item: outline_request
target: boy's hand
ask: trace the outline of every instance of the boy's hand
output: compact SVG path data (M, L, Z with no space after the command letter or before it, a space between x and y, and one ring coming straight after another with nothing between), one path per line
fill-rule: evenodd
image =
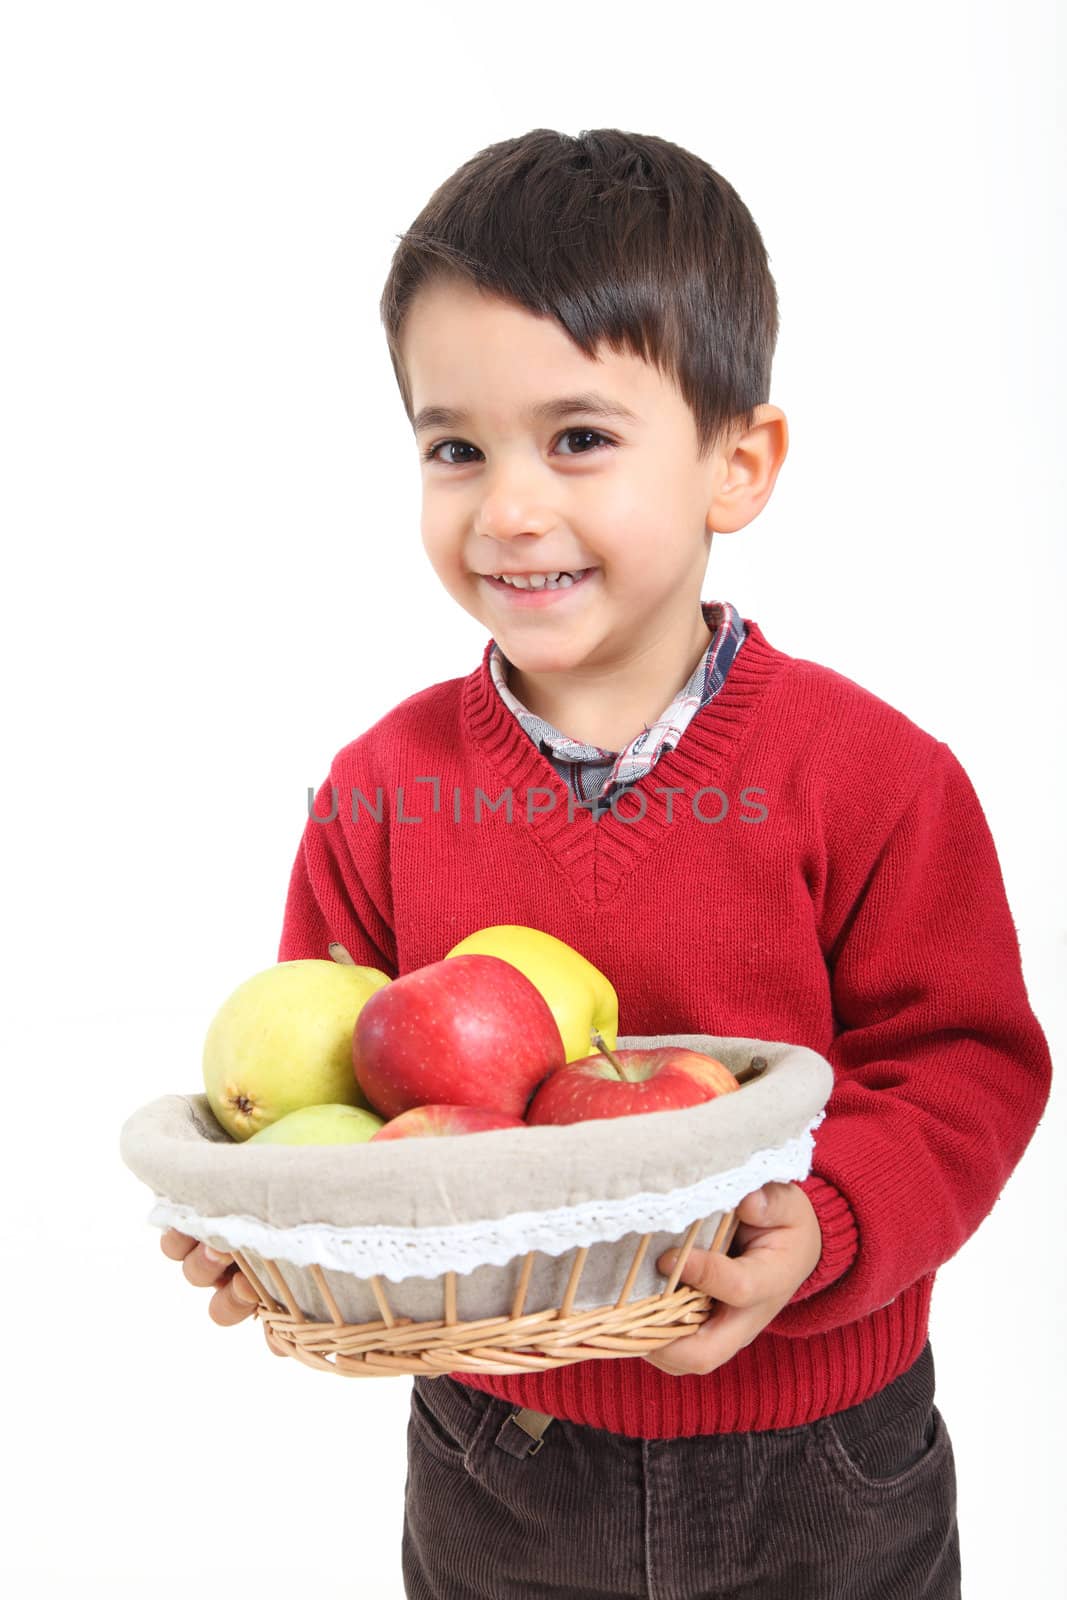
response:
M163 1253L171 1259L181 1261L183 1273L189 1282L200 1287L214 1287L215 1291L208 1307L210 1317L220 1326L234 1325L250 1315L258 1302L257 1294L247 1279L238 1269L232 1255L216 1253L195 1239L172 1228L162 1234L160 1242Z
M719 1303L699 1330L673 1341L642 1358L671 1375L708 1374L749 1344L790 1300L798 1287L807 1279L820 1258L822 1238L815 1211L805 1193L797 1184L770 1182L747 1197L737 1207L739 1222L736 1238L743 1248L739 1257L693 1248L679 1280L708 1294ZM660 1272L669 1275L677 1252L668 1250L656 1263Z

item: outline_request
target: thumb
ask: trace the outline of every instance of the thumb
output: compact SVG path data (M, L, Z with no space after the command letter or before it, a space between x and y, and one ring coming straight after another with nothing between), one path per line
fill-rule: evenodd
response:
M736 1207L738 1221L755 1227L769 1227L781 1225L793 1221L793 1184L780 1182L769 1182L747 1196Z
M743 1198L736 1207L737 1222L757 1227L768 1225L769 1214L772 1203L770 1193L771 1185L765 1185Z

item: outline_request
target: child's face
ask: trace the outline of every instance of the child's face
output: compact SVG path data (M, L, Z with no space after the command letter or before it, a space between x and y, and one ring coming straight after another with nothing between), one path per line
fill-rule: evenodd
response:
M541 318L466 283L437 282L421 290L410 310L402 339L420 453L423 489L422 541L446 591L493 635L508 659L525 675L583 674L590 677L656 656L671 638L706 636L699 606L715 511L730 474L730 456L721 451L699 461L694 417L674 384L643 359L602 348L602 360L587 359L552 318ZM583 580L557 591L523 592L497 582L492 575L580 571L591 569ZM594 392L633 413L633 418L599 416L588 404L542 420L532 414L537 404ZM465 414L453 420L424 421L418 414L430 406Z

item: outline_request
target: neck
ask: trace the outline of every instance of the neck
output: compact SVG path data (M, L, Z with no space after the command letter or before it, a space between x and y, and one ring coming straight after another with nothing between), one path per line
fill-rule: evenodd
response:
M699 609L692 628L683 636L656 641L624 662L617 662L578 676L570 673L529 675L508 664L507 679L510 689L527 708L572 739L618 753L664 712L692 675L713 637Z

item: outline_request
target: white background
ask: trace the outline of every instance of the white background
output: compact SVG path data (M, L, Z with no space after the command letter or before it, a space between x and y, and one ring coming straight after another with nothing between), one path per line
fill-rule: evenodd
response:
M0 344L5 722L3 1024L4 1457L10 1469L0 1567L22 1596L291 1595L397 1597L408 1379L344 1382L271 1357L255 1324L220 1331L145 1223L151 1196L118 1159L118 1128L131 1110L163 1093L197 1090L206 1023L237 982L275 961L289 871L314 787L335 751L408 693L475 668L486 636L440 589L418 541L418 467L378 322L378 299L396 239L444 177L484 145L542 125L570 133L605 125L661 135L696 151L734 183L761 226L780 294L782 325L771 398L790 419L791 450L770 505L746 531L714 543L704 597L732 600L781 649L825 662L891 702L953 748L974 781L998 845L1033 1005L1060 1060L1064 1041L1063 696L1064 314L1063 52L1054 4L535 6L406 6L392 15L329 4L37 4L0 12ZM931 1321L940 1404L955 1445L967 1600L1061 1593L1064 1096L1060 1090L991 1216L938 1278Z

